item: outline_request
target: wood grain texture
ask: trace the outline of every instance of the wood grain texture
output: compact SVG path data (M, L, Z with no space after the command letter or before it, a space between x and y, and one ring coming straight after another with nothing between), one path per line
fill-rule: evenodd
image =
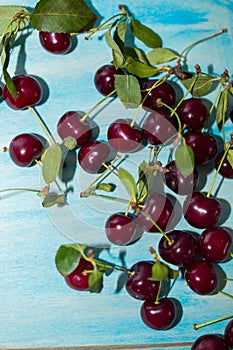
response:
M68 288L56 270L54 259L57 249L61 244L70 243L91 234L98 244L103 227L104 218L116 208L109 203L96 202L94 199L81 203L78 193L90 179L79 170L73 182L68 184L76 190L69 195L70 211L64 212L58 209L45 211L41 206L40 200L36 195L26 192L14 192L0 195L0 349L44 349L51 348L55 350L97 349L145 349L176 349L182 346L177 344L182 341L185 349L190 349L190 343L198 336L205 333L223 333L226 322L210 326L206 329L193 331L193 323L199 323L231 313L231 300L218 294L210 297L202 297L191 292L181 277L176 280L169 295L179 300L183 308L182 318L177 326L167 331L154 331L146 327L140 319L139 312L141 302L130 298L124 289L119 288L122 276L119 272L115 271L105 278L104 289L100 295L92 295L88 293L78 293ZM93 84L93 75L99 66L111 60L111 52L97 36L88 42L80 35L76 49L67 56L54 56L44 51L40 46L37 31L27 36L25 43L25 56L20 49L20 44L14 48L10 65L10 73L13 74L25 71L42 79L48 92L48 99L36 108L55 135L57 121L64 112L71 109L86 111L101 99ZM158 2L125 0L125 3L137 19L150 26L162 36L164 47L176 48L178 52L189 44L224 27L228 27L228 33L211 41L199 45L190 52L187 63L191 70L197 62L203 69L221 74L224 68L232 69L232 22L233 6L232 1L198 0L192 3L183 0ZM11 139L17 134L23 132L32 132L41 133L39 127L28 111L11 111L3 101L0 106L0 150L4 146L8 146ZM15 187L41 188L41 177L36 167L22 169L15 166L6 153L0 152L0 189ZM156 246L159 239L158 235L147 234L142 240L127 248L111 247L107 245L100 250L100 258L118 265L122 265L122 255L127 268L139 260L151 259L148 249L151 245ZM94 0L90 3L97 9L104 19L118 12L118 2L114 0ZM108 106L95 117L104 129L111 118L117 116L118 103ZM226 202L232 202L232 182L226 179L221 186L217 195ZM221 265L232 279L232 261ZM16 4L33 7L37 1L18 0ZM233 216L231 212L224 226L231 228ZM191 229L182 219L177 226L183 229ZM226 129L226 137L232 130L232 124L228 121ZM228 283L224 290L232 294L232 284ZM129 167L133 168L134 162L138 162L137 155ZM7 0L7 5L15 4L14 0ZM213 93L205 97L209 100L213 100ZM0 0L0 5L5 5L6 1ZM221 179L217 179L216 189ZM204 189L208 189L209 179Z

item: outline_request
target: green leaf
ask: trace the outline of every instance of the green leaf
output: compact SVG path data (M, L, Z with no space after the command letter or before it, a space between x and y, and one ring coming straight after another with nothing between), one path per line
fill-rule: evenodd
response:
M44 180L47 184L53 183L58 175L62 159L62 153L61 148L58 144L54 144L48 148L44 153L42 157L42 172Z
M49 194L45 196L42 202L42 206L47 208L50 207L51 207L57 204L60 205L64 205L65 203L65 195L63 194L57 194L49 193Z
M219 130L221 130L225 123L226 113L227 112L229 93L226 89L222 91L219 98L216 111L216 120Z
M97 184L95 188L97 190L103 191L106 192L112 192L115 188L116 187L112 184L108 183L99 183L101 184Z
M120 21L122 22L118 22L117 27L117 34L120 40L121 40L124 44L126 35L127 27L127 22L125 21Z
M189 90L192 95L196 97L199 97L207 94L210 90L212 86L213 82L213 77L205 75L199 75L196 77L197 76L193 76L193 77L181 80L181 82L187 90ZM196 79L196 83L195 81Z
M233 168L233 149L230 149L227 154L227 159L229 162L232 168Z
M64 276L65 276L71 273L78 266L81 255L84 251L86 247L85 245L75 244L67 244L69 245L64 245L60 246L57 252L55 257L55 261L56 267L60 274Z
M137 78L131 75L126 74L128 75L115 75L115 86L117 94L121 101L124 105L127 108L138 107L141 101L141 92L139 83Z
M132 175L126 170L122 168L119 168L118 172L118 176L121 182L124 186L128 193L131 199L135 202L136 202L137 190L136 182L135 181Z
M112 52L114 60L114 65L118 68L122 65L124 61L124 57L120 48L114 39L113 40L112 33L112 25L105 34L105 39L107 44L112 50Z
M100 293L103 287L103 277L104 273L101 271L100 271L95 267L93 271L90 273L89 282L89 291L92 293Z
M75 138L71 136L67 136L69 137L65 137L63 140L62 145L68 149L71 150L75 149L76 145L77 147L77 142Z
M155 48L163 46L162 45L162 41L159 35L153 31L153 30L146 26L142 24L139 20L133 19L131 21L131 27L133 34L147 46L151 48Z
M137 201L142 202L152 190L153 186L154 186L157 173L157 171L145 161L142 161L138 168L138 182L137 180L138 187L138 196Z
M176 54L171 50L164 48L158 47L148 52L146 55L148 62L152 65L162 64L163 63L168 62L177 58L178 58L177 54Z
M1 40L2 51L1 54L1 60L3 75L5 83L11 95L16 99L17 97L17 91L7 70L9 63L11 50L17 34L17 32L13 33L8 33L3 36Z
M142 63L149 64L149 62L144 51L138 48L132 47L126 47L128 46L124 47L124 56L127 57L131 57L133 60L138 61Z
M149 278L148 279L152 281L159 281L168 280L169 272L169 266L167 264L163 263L158 260L157 260L152 267L152 276Z
M25 28L29 25L30 20L29 19L29 12L26 8L19 6L11 6L5 5L7 6L0 6L0 35L4 35L7 33L11 33L15 31L21 30Z
M141 78L145 78L153 76L159 73L160 71L160 69L155 67L150 66L150 65L136 60L131 57L128 56L125 61L123 67L125 68L131 73L136 76Z
M85 32L91 29L97 19L96 15L84 0L55 0L40 0L37 4L33 12L30 17L33 28L40 31L57 32L74 33L78 33Z
M184 142L176 148L175 153L175 160L177 167L183 176L186 177L190 175L193 171L194 167L194 156L192 148L189 146Z

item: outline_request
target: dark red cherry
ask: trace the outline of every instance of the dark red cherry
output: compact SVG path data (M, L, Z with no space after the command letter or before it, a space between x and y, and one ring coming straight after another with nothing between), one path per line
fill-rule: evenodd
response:
M229 349L225 340L220 336L216 334L206 334L197 338L195 342L193 344L191 348L191 350L229 350Z
M232 236L227 230L220 227L211 227L213 228L208 228L202 232L198 239L199 245L199 249L202 256L207 260L214 263L218 263L224 261L228 255L232 242Z
M168 197L164 194L156 192L153 192L148 195L145 202L145 206L142 212L138 214L136 220L138 224L144 231L151 232L159 232L159 230L153 223L154 221L161 230L166 230L174 215L174 209L172 204Z
M149 261L139 261L133 265L129 270L133 273L129 275L125 285L126 290L129 294L131 296L136 299L153 301L155 300L159 290L159 281L152 281L148 279L152 277L152 267L154 263Z
M108 141L113 148L119 152L126 153L137 151L142 145L143 138L141 129L136 125L132 126L131 125L132 120L128 119L118 119L111 123L110 125L107 132Z
M195 98L193 97L182 101L180 105L177 109L177 114L179 115L181 122L187 126L187 128L194 130L197 130L203 127L208 117L208 110L206 106L203 101L199 98Z
M122 70L120 69L116 69L114 65L110 64L107 64L102 66L95 72L94 79L94 83L96 88L102 95L106 96L108 95L115 90L115 79L114 75L123 74Z
M79 150L78 155L78 161L80 165L86 172L95 174L103 171L106 169L103 165L103 163L107 163L111 161L113 156L111 150L109 146L106 142L98 141L89 141L85 143L84 143Z
M149 143L153 145L170 144L174 139L177 134L177 125L176 121L174 117L170 117L167 113L161 111L161 112L154 111L147 116L143 123L142 128L143 136L145 140Z
M202 295L206 295L213 294L215 291L217 287L218 281L218 276L212 264L209 262L205 260L197 260L192 262L186 267L185 274L185 278L188 285L195 293Z
M4 91L4 98L8 106L13 109L17 110L24 109L30 106L34 106L36 105L41 101L42 97L42 88L39 82L33 77L29 75L23 74L12 77L12 81L16 89L18 96L16 99L11 95L6 85L5 84Z
M178 230L174 230L166 234L173 243L169 243L167 239L163 235L159 242L158 249L160 255L162 259L169 263L180 266L186 266L195 259L197 252L197 241L194 236L187 232Z
M174 89L173 88L169 83L165 81L154 88L150 91L149 91L157 81L158 80L152 79L143 83L142 88L142 96L143 106L147 109L153 110L155 111L166 110L166 109L163 105L158 102L161 99L162 102L170 107L171 107L175 104L176 98L176 94Z
M66 33L50 32L39 31L39 39L42 46L45 50L51 53L56 54L65 54L69 52L71 48L72 44L71 38L70 34Z
M126 215L123 213L116 213L109 216L105 224L105 230L108 240L112 243L121 246L126 245L132 242L136 239L137 233L137 225L134 216L130 214Z
M75 269L74 271L64 277L65 281L68 285L71 288L80 291L88 291L89 289L89 283L90 273L85 273L85 271L91 271L93 270L93 266L91 262L86 260L83 258L81 258L78 265Z
M187 131L183 136L185 140L187 145L191 147L193 151L195 165L203 164L207 164L209 162L216 156L217 152L217 143L215 138L211 135L196 131Z
M146 301L142 304L140 312L142 320L144 324L153 329L158 330L165 330L171 327L174 322L176 318L176 308L174 302L169 298L161 298L158 303L156 303L152 301Z
M177 166L175 161L172 161L166 165L165 168L166 171L163 174L163 180L164 182L167 186L169 188L174 192L180 195L186 195L192 193L195 189L197 185L199 176L196 167L190 175L186 176L182 174Z
M218 223L222 212L222 208L220 203L217 199L213 198L208 198L203 194L199 192L195 192L191 195L187 196L183 204L183 213L185 218L190 225L197 228L206 228L214 226Z
M69 111L62 115L62 116L59 120L57 126L57 131L62 140L63 139L69 136L71 136L75 138L77 142L77 147L81 146L83 144L89 140L92 136L92 130L91 126L88 122L86 118L85 121L81 121L82 117L78 112L74 111Z
M233 179L233 168L230 163L226 156L223 161L219 170L219 174L226 178L231 179ZM219 153L215 160L215 169L217 170L219 166L223 156L224 152L225 151L223 151Z
M10 157L14 163L21 167L27 167L31 165L34 161L40 157L43 152L44 148L44 146L40 139L35 135L34 134L24 133L25 134L20 134L14 137L11 142L9 146L9 153Z
M224 338L229 347L233 348L233 320L229 321L225 328L224 334Z

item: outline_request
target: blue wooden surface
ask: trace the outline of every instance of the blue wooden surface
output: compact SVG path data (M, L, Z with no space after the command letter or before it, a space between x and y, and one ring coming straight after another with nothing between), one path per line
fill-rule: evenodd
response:
M74 241L87 231L88 239L97 233L96 244L102 239L103 217L115 209L111 205L89 201L87 206L80 202L77 190L89 180L78 170L79 178L74 180L75 193L70 197L71 208L69 219L64 212L57 209L47 211L42 209L40 201L33 193L17 192L0 195L0 258L1 262L0 287L0 348L62 347L88 345L99 348L103 345L120 344L124 350L127 344L143 344L147 345L166 342L191 342L198 336L207 332L222 333L226 322L210 326L206 329L194 331L193 324L230 314L232 301L220 295L205 297L198 296L189 290L184 281L180 278L176 281L169 295L178 299L183 307L183 317L176 327L164 332L153 331L145 326L140 319L139 312L141 302L130 298L124 289L115 293L120 272L116 271L106 278L104 288L101 294L78 293L68 288L55 268L54 258L59 245ZM195 47L188 56L188 65L192 69L197 62L205 72L212 65L214 72L220 74L227 67L232 74L232 25L233 5L231 1L196 1L192 3L180 0L175 2L166 0L161 3L144 0L135 1L128 0L124 2L136 17L144 23L154 28L163 38L164 47L176 48L178 52L190 43L217 31L223 27L228 27L228 33ZM71 109L86 111L100 99L99 93L94 89L93 74L99 66L111 60L111 54L103 41L99 41L97 36L87 42L80 35L76 49L67 56L50 55L39 46L38 33L34 32L26 39L26 59L24 67L27 73L40 76L49 87L49 96L46 102L37 108L54 134L57 121L64 112ZM17 134L23 132L40 132L39 127L28 111L14 111L9 109L4 102L0 104L0 148L8 146L11 139ZM41 188L41 178L36 167L22 169L15 166L6 153L0 152L1 188L22 187ZM102 250L100 257L116 264L121 264L120 253L125 250L125 263L129 267L138 260L151 259L147 248L152 245L156 247L158 236L148 235L134 245L124 248L113 247ZM93 0L92 4L105 19L118 12L118 2L114 0L110 1ZM225 180L219 192L219 197L231 202L233 193L231 180ZM98 121L103 127L108 122L107 111L111 117L115 114L109 105ZM14 75L19 49L18 45L13 52L9 71ZM36 1L18 0L17 4L34 7ZM222 266L232 279L232 261ZM1 1L0 5L16 4L14 0ZM188 227L182 219L177 227L184 229ZM227 122L226 135L231 132L231 123ZM226 223L227 227L232 227L232 214ZM232 284L226 286L225 291L232 293ZM18 74L23 67L17 67Z

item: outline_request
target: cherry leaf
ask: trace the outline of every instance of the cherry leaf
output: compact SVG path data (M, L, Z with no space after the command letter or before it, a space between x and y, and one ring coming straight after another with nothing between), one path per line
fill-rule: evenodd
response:
M16 99L17 97L17 91L7 70L10 60L10 56L11 50L15 40L17 33L17 32L13 33L8 33L3 36L1 40L1 50L2 48L1 54L1 58L2 70L5 83L11 95Z
M216 113L216 120L219 130L221 130L225 123L226 114L228 105L228 99L229 95L228 90L223 90L220 95L217 106Z
M64 245L60 246L57 252L55 257L55 261L56 267L60 274L64 276L65 276L71 273L78 266L80 258L86 247L85 245L75 244L66 244L68 245Z
M75 138L71 136L67 136L69 137L65 137L63 140L62 145L66 148L70 150L72 150L77 146L77 142Z
M53 183L58 175L62 159L62 153L61 148L58 144L54 144L48 148L44 153L42 159L42 172L44 180L47 184Z
M151 65L155 65L163 63L168 62L175 59L176 58L178 58L178 55L176 54L171 50L164 48L158 47L146 53L146 56L148 61Z
M131 73L136 76L141 78L145 78L156 75L157 74L160 72L160 69L155 67L153 67L148 64L144 62L140 62L136 60L132 57L128 56L125 61L123 67L125 68Z
M130 47L126 46L125 48L124 46L124 53L125 57L131 57L136 61L140 61L138 62L144 63L148 65L149 63L148 59L147 59L146 55L143 50L139 49L140 48Z
M137 180L138 188L138 196L137 200L141 203L152 190L155 182L156 174L157 176L157 171L150 166L146 161L144 161L139 165L138 170L138 182Z
M121 182L124 186L128 193L131 199L135 202L136 202L137 190L137 186L135 181L132 175L126 170L122 168L119 168L118 172L118 176Z
M100 293L103 287L103 277L104 273L101 271L96 268L98 267L95 267L93 271L90 272L89 283L89 291L92 293Z
M62 194L49 193L49 194L45 196L42 202L42 206L47 208L50 207L51 207L57 204L60 205L64 205L65 203L65 196L66 195Z
M55 0L40 0L37 4L33 12L30 16L30 18L33 28L41 31L54 32L77 33L85 32L91 29L98 17L86 3L84 0Z
M131 28L134 35L147 46L151 48L161 47L162 45L162 41L159 35L156 33L151 29L143 24L138 20L134 19L132 19L131 22Z
M127 108L138 107L141 101L141 92L139 83L137 78L131 75L126 74L128 75L115 75L115 86L117 94L121 101L124 105Z
M210 90L212 86L213 81L213 77L208 75L200 75L200 73L197 77L197 78L194 76L190 78L184 79L181 80L181 82L187 90L190 90L190 93L195 97L199 97L207 94Z
M106 192L112 192L115 188L116 187L112 184L108 183L99 183L101 184L97 184L95 188L97 190L103 191Z
M152 276L149 278L148 279L152 281L159 281L168 280L169 278L169 267L167 264L163 263L158 260L157 260L152 267Z
M122 21L118 23L117 26L117 34L120 40L121 40L124 44L126 35L127 27L127 23L126 21Z
M29 17L30 13L25 7L17 6L13 6L7 5L5 6L0 6L0 19L1 17L0 26L0 35L4 35L8 33L11 33L15 31L22 30L28 26L30 22L30 21Z
M233 168L233 149L230 149L227 154L227 159L229 162L232 168Z
M192 148L189 146L184 142L176 148L175 153L175 160L177 167L183 176L186 177L190 175L193 171L194 167L194 156Z
M124 57L120 48L115 40L113 39L112 34L112 29L113 25L106 31L105 35L105 39L107 44L112 50L113 57L114 59L114 65L118 68L122 65L124 61Z

